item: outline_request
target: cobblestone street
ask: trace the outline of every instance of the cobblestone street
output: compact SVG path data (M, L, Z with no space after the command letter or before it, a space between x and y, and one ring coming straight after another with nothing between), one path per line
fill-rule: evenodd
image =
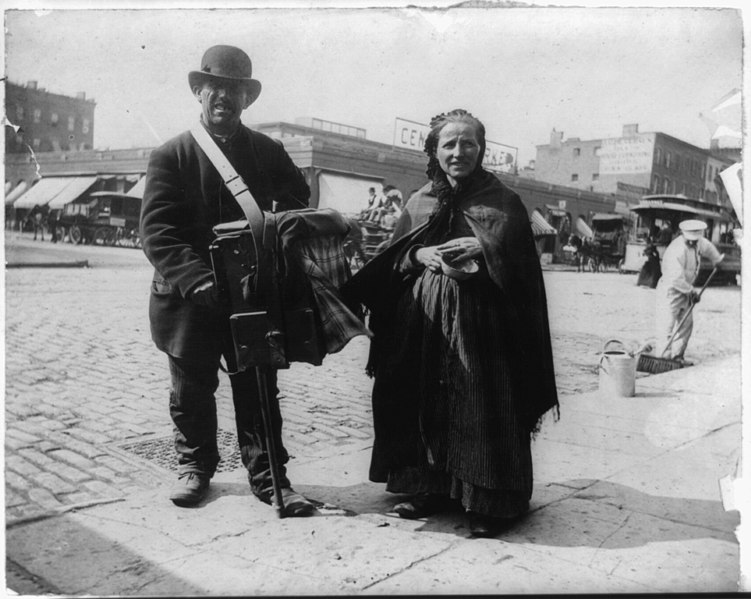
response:
M6 516L8 524L40 517L53 511L116 500L132 492L173 482L165 463L171 456L171 426L167 408L169 379L166 358L154 348L149 336L147 308L151 268L140 252L125 248L68 248L88 258L93 268L22 268L6 270ZM614 337L634 347L653 334L654 291L635 287L635 275L549 271L545 272L559 391L563 396L597 388L596 364L605 341ZM357 337L343 352L328 357L321 368L298 364L280 374L286 445L294 459L346 454L349 448L361 447L371 439L370 381L364 373L369 341ZM740 289L735 287L709 288L696 310L695 331L686 357L697 362L740 353ZM233 467L233 418L228 381L222 376L218 397L220 427L228 440L222 444L225 467Z

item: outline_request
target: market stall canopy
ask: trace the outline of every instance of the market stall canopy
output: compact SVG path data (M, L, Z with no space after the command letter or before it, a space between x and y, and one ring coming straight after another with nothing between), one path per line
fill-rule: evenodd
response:
M548 223L540 212L535 208L531 213L530 222L534 236L555 235L557 234L557 230Z
M83 177L73 177L67 186L63 189L53 198L49 201L48 206L51 209L60 209L69 203L75 200L90 188L97 180L96 176Z
M67 186L76 177L48 177L40 180L13 203L15 209L31 209L37 206L45 206Z
M584 238L592 238L594 235L593 231L581 217L578 217L576 221L575 227L578 235Z
M28 185L24 180L13 189L7 195L5 199L5 205L11 205L28 189Z

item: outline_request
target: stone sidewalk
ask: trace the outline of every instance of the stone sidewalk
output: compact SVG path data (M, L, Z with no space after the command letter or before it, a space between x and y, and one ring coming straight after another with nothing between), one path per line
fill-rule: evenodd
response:
M386 494L382 486L366 482L371 438L352 439L327 455L299 455L289 466L295 486L319 504L319 516L307 519L278 519L272 509L251 498L241 470L235 469L216 475L208 501L196 509L175 509L167 499L168 485L132 492L109 503L72 509L43 520L11 523L7 531L8 587L21 594L48 592L70 595L285 595L544 593L726 592L739 589L739 548L734 535L739 513L724 510L718 480L734 472L740 453L740 359L734 355L685 369L638 378L636 398L607 398L597 391L562 397L560 422L546 421L533 446L536 471L532 513L514 529L496 539L471 539L462 514L448 514L425 520L403 521L389 511L399 497Z
M294 484L321 504L321 517L304 522L277 520L271 510L249 497L237 454L229 384L223 376L217 396L222 460L210 502L196 510L176 510L165 498L174 476L175 459L166 402L169 384L165 358L150 343L146 314L151 270L141 252L114 248L41 244L11 239L15 259L88 261L92 269L21 268L6 270L5 488L9 587L24 594L50 592L103 594L226 594L313 593L328 576L334 592L398 592L399 583L429 592L447 592L477 575L477 589L543 588L547 579L527 562L540 551L573 564L570 587L627 582L626 588L661 587L653 566L631 573L611 563L614 579L603 578L604 568L592 570L586 549L603 544L597 560L641 555L649 547L669 552L662 558L669 572L692 581L704 571L699 588L731 588L737 578L737 546L731 542L735 515L722 513L716 480L732 471L740 445L738 395L740 335L740 290L719 287L704 296L691 345L691 357L702 366L638 380L638 398L608 402L597 398L595 366L605 339L640 340L652 329L652 291L635 287L633 276L545 272L559 392L564 419L546 424L535 443L536 466L535 513L514 534L492 543L471 540L460 514L420 523L404 523L388 513L396 499L366 480L373 425L369 400L372 383L363 372L369 345L360 337L316 368L298 363L280 374L285 443L292 456L290 471ZM686 553L706 535L733 555L694 569ZM498 572L479 556L449 565L434 558L457 549L471 557L478 547L500 553ZM666 519L666 538L631 528L647 517ZM623 513L634 514L619 533L602 525ZM695 533L674 532L677 521L700 529ZM709 383L709 395L699 397L690 389ZM251 572L268 570L281 576L257 578ZM216 541L236 538L240 545L228 547ZM509 547L526 550L511 561ZM208 569L198 563L198 554L208 555ZM722 522L705 527L704 517ZM368 543L352 546L362 536Z

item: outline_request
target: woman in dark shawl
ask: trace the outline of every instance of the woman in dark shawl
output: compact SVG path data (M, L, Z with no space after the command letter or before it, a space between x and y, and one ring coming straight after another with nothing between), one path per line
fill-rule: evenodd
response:
M351 301L363 303L370 311L370 327L374 333L367 371L375 378L372 398L375 436L370 472L372 482L385 482L389 492L410 494L411 499L394 507L402 518L420 518L460 504L468 511L470 528L475 536L494 536L528 510L533 485L530 441L544 413L558 406L543 278L528 217L518 195L481 167L486 142L483 123L462 109L434 117L425 145L430 182L411 197L396 227L391 246L365 266L342 291ZM446 269L442 262L451 262L461 274Z
M647 243L647 247L642 254L646 256L646 260L641 269L637 281L637 285L653 289L656 288L658 282L662 275L661 269L660 256L654 240L650 238Z

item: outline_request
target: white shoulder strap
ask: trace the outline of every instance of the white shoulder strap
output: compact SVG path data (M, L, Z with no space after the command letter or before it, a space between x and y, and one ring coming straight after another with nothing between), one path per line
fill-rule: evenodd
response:
M263 213L244 181L236 171L211 136L199 122L190 131L196 141L215 167L229 190L242 209L249 223L254 239L258 245L262 242L264 219Z

